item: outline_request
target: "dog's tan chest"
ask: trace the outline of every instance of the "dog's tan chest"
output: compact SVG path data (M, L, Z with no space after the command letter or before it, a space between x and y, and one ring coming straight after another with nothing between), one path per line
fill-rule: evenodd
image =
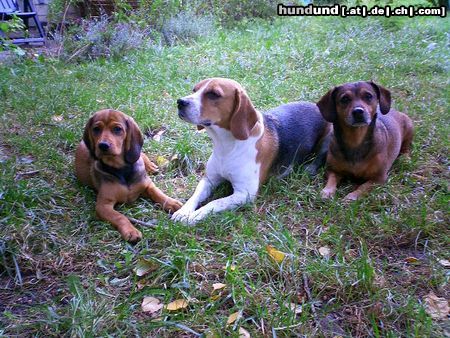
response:
M384 174L384 169L385 165L382 162L383 154L375 154L360 161L356 162L341 161L333 156L328 155L327 159L328 167L332 170L338 174L342 176L352 176L356 178L363 179L370 179Z

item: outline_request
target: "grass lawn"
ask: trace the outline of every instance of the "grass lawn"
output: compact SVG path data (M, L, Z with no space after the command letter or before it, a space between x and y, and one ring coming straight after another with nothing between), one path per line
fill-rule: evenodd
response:
M156 46L115 61L100 60L77 64L42 59L0 68L0 222L0 334L15 336L128 336L173 337L184 336L239 336L240 326L254 337L269 336L439 337L450 333L449 320L433 320L424 309L424 298L430 293L449 299L449 271L438 260L449 259L449 79L448 18L381 19L367 18L291 18L243 23L232 30L218 29L213 35L188 44L169 47ZM331 87L348 81L373 80L392 90L393 106L413 118L416 130L411 159L400 158L394 163L388 182L357 203L345 204L341 198L353 188L351 183L343 184L334 200L324 202L319 195L325 183L323 172L311 180L300 169L281 181L273 178L262 189L255 204L208 218L193 228L172 222L165 213L143 198L131 205L117 206L122 213L144 221L157 219L157 228L142 228L144 239L134 247L127 244L111 226L95 219L95 192L76 183L73 166L74 149L81 138L85 122L94 111L107 107L118 109L133 116L147 136L143 150L162 167L154 182L170 195L184 201L192 194L212 147L207 135L177 118L176 99L187 94L200 79L214 76L228 77L241 82L260 111L297 99L316 101ZM145 296L154 296L166 304L180 298L188 301L188 307L179 311L143 312L140 306ZM268 255L267 244L286 254L280 265ZM229 315L238 312L238 319L227 326ZM163 129L160 143L150 136ZM215 196L227 194L229 187L222 186ZM224 283L227 287L213 291L213 283Z

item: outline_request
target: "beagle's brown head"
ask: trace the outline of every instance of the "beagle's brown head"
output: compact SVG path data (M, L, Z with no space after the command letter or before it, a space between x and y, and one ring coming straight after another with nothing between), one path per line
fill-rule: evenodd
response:
M240 84L233 80L222 78L209 78L197 83L193 89L194 93L177 100L178 110L179 117L187 122L195 124L199 127L199 129L213 125L229 130L236 139L241 140L247 139L258 120L257 113L247 94Z
M321 98L317 104L325 120L329 122L335 123L339 121L345 125L352 127L357 127L369 125L376 116L379 107L380 113L385 114L389 113L391 102L391 96L389 91L383 87L372 82L355 82L345 84L332 89Z
M90 118L85 127L83 139L92 156L97 159L110 166L117 168L123 167L126 164L130 164L134 163L139 159L143 143L143 136L133 118L119 111L108 109L97 111L91 118Z

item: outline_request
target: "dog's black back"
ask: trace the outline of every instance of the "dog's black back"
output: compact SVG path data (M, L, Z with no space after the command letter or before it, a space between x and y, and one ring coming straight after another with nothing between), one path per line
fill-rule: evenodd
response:
M310 159L315 152L318 156L318 162L315 163L315 168L311 168L310 172L314 174L318 167L324 163L328 143L322 145L323 141L329 142L323 138L328 131L329 125L323 118L316 104L302 101L285 104L268 111L264 115L264 119L265 125L271 132L275 132L278 136L279 147L277 156L272 169L282 175L291 168L295 164L300 164Z

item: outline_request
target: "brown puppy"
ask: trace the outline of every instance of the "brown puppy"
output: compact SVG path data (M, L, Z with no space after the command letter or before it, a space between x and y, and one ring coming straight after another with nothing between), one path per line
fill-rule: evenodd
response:
M109 222L120 232L122 238L130 242L136 242L142 238L141 232L136 229L125 216L114 210L114 204L119 203L134 202L141 194L160 204L167 212L174 212L182 206L180 202L167 196L159 190L147 175L147 172L151 173L156 171L157 167L141 150L143 143L143 136L134 120L130 117L121 112L110 109L106 109L97 112L90 118L85 127L83 139L77 148L75 156L75 166L76 174L80 182L93 188L98 192L96 206L96 211L99 218Z
M372 82L356 82L342 85L334 88L324 95L317 104L324 118L333 124L333 133L327 156L327 168L328 180L326 186L322 191L322 198L329 198L334 195L338 184L343 177L350 177L364 182L357 189L346 196L345 200L355 200L371 189L374 184L381 184L385 182L389 171L394 161L399 155L409 152L413 136L413 123L408 116L395 110L390 110L391 102L391 96L388 90Z

